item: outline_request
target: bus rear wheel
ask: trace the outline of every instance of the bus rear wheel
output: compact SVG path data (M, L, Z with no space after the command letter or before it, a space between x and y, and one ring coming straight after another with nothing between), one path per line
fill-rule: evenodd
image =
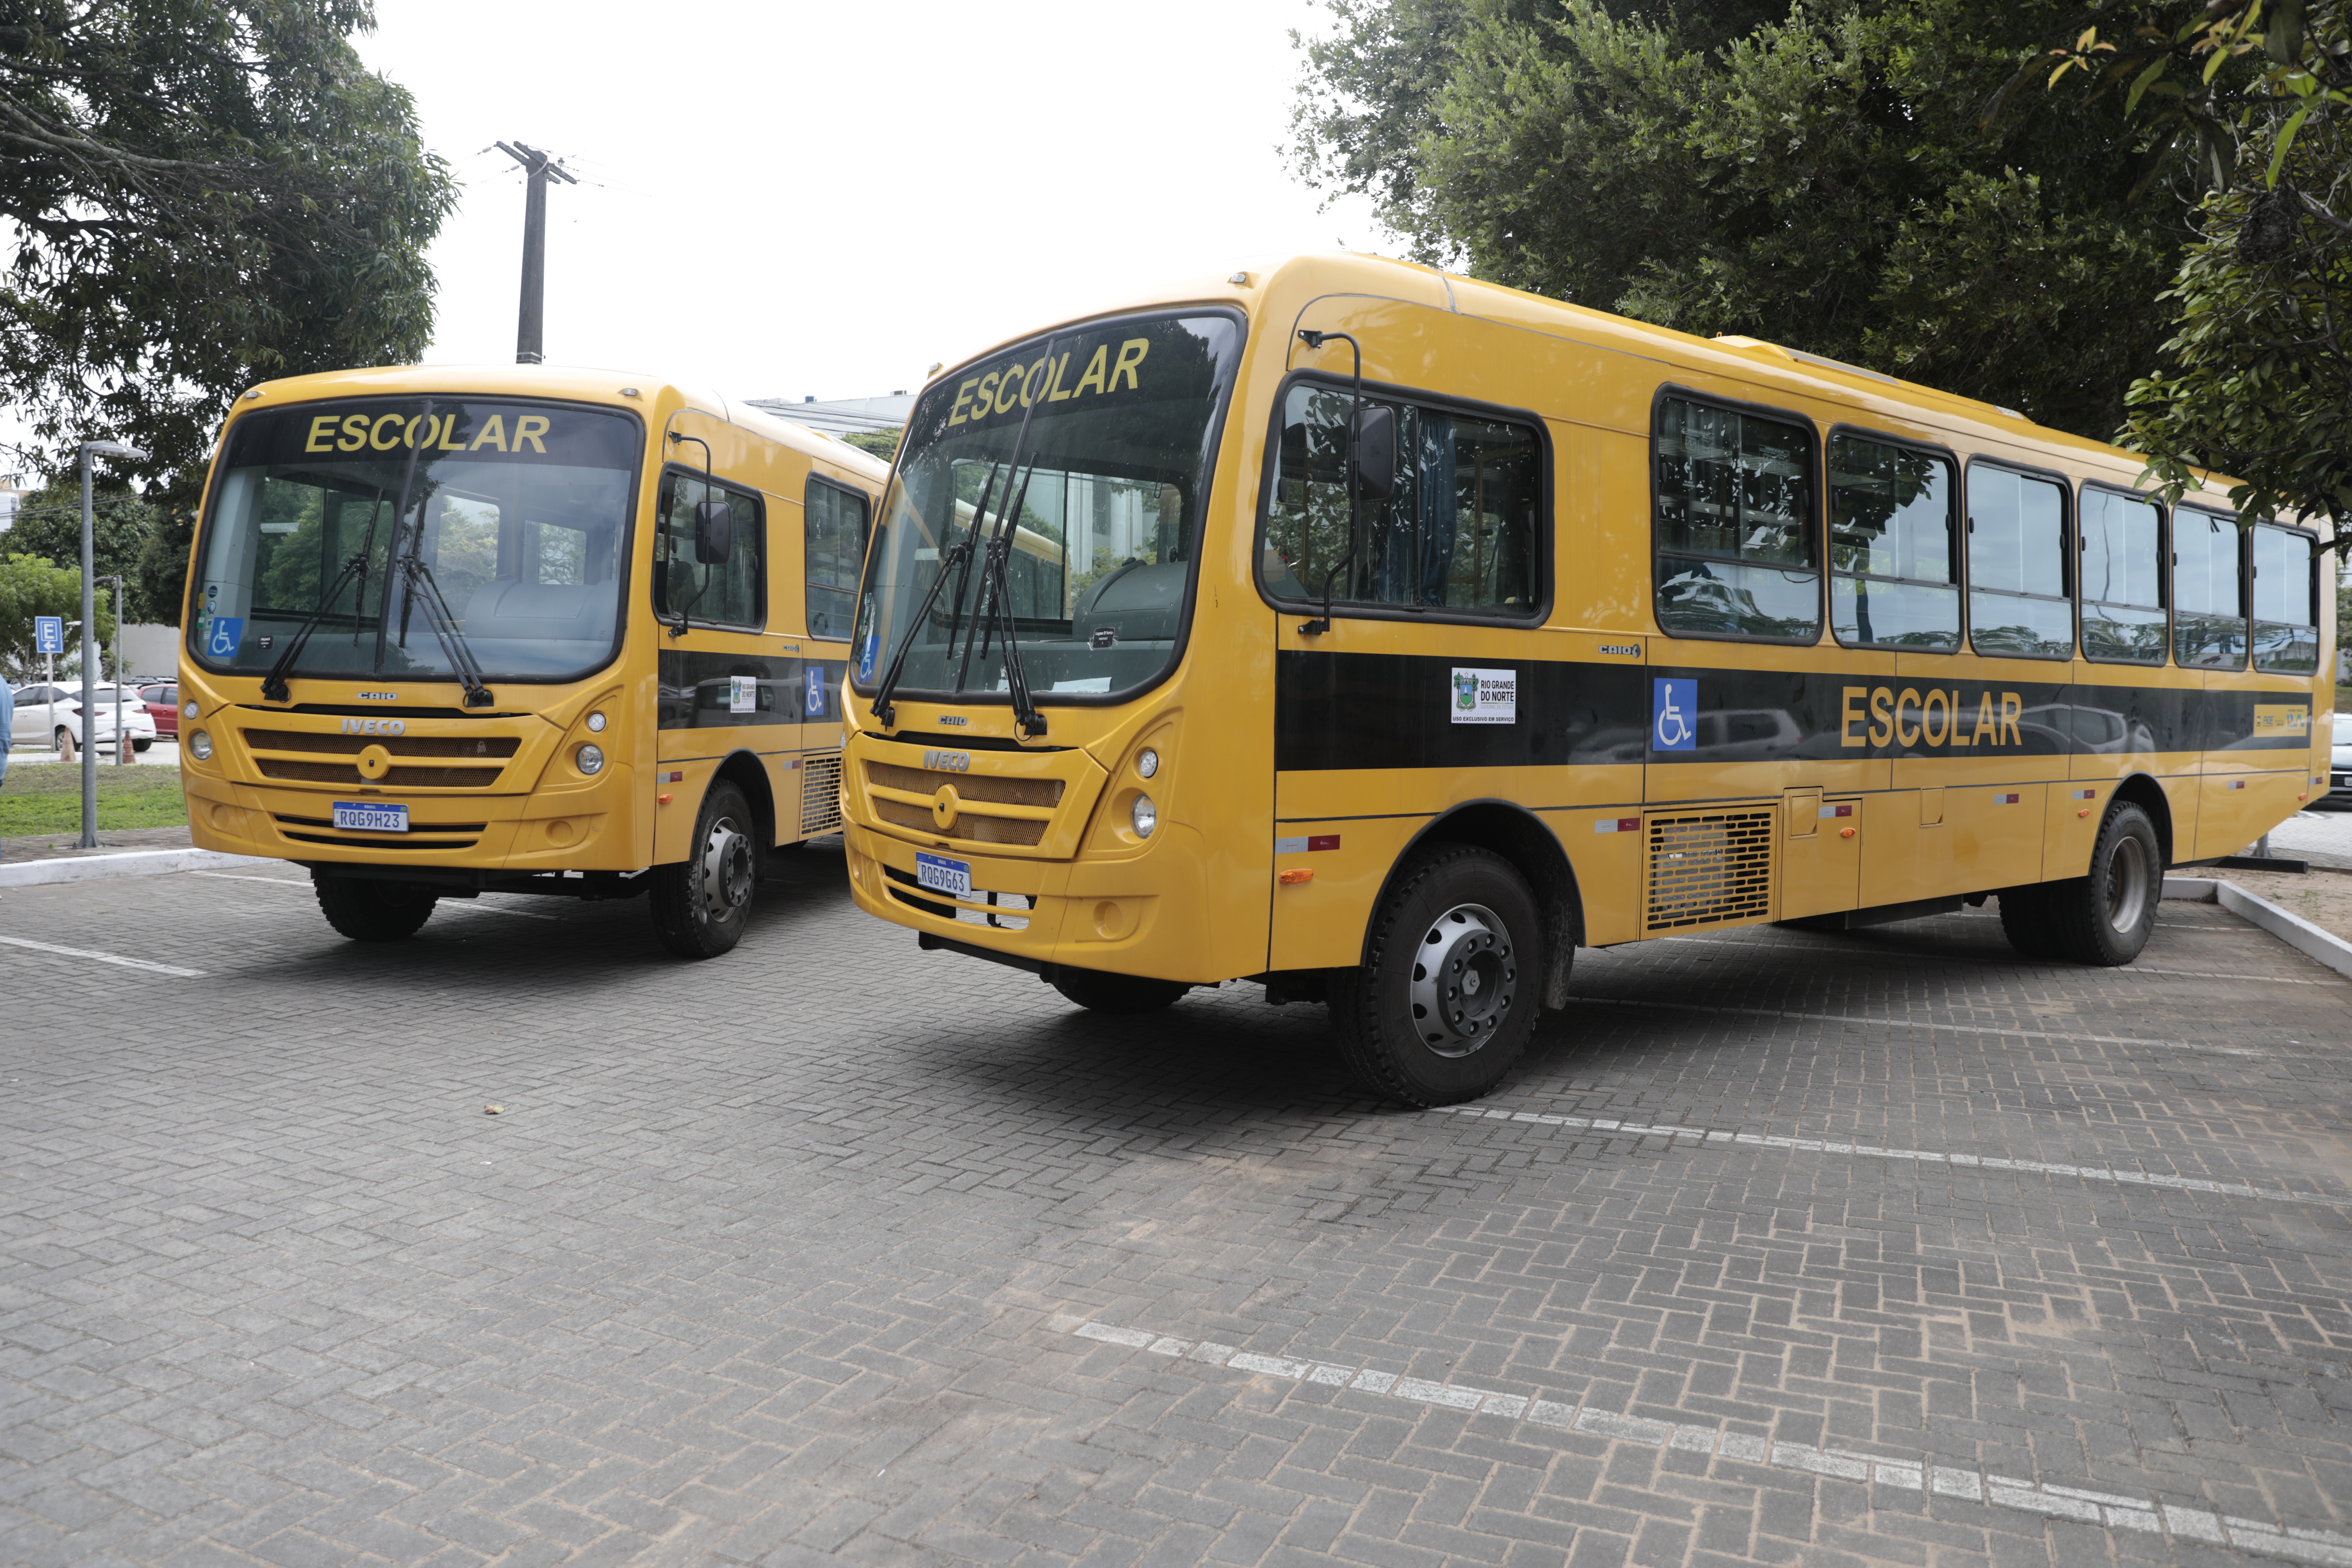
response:
M2039 962L2055 961L2067 956L2054 929L2049 885L2041 884L2008 889L1999 894L2000 916L2004 934L2015 952L2023 957Z
M689 858L684 862L654 868L649 904L657 936L667 949L681 957L702 960L721 955L737 945L747 925L756 873L757 856L751 829L755 819L740 789L730 782L719 781L707 793L698 814Z
M1411 865L1377 909L1361 967L1333 974L1331 1015L1342 1058L1362 1086L1381 1098L1421 1108L1480 1098L1498 1083L1531 1038L1539 1009L1541 930L1534 898L1518 872L1499 855L1470 846L1444 846Z
M430 919L438 899L429 889L405 884L312 871L314 891L325 918L332 928L346 938L360 942L381 942L406 940Z
M2152 937L2162 891L2163 863L2155 826L2142 807L2126 802L2116 804L2104 820L2086 876L2047 885L2053 933L2064 956L2084 964L2113 967L2132 963Z
M1192 988L1183 984L1067 968L1056 968L1051 984L1066 999L1083 1008L1111 1015L1139 1015L1164 1010L1184 995Z

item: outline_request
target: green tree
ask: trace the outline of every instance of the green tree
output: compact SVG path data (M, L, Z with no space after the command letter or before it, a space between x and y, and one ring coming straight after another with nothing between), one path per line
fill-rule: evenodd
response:
M2166 297L2171 320L2161 364L2132 386L2126 445L2147 455L2151 473L2172 497L2201 488L2200 471L2231 475L2231 501L2247 518L2285 511L2330 520L2341 533L2352 513L2352 17L2343 1L2163 0L2088 8L2084 30L2019 73L2047 78L2088 113L2116 103L2138 123L2192 153L2202 187L2189 189L2197 234Z
M348 36L373 26L369 0L18 0L0 9L0 212L8 222L13 253L0 282L0 374L44 441L58 444L94 431L143 447L179 501L193 500L212 433L234 395L257 379L327 368L414 360L430 339L434 283L424 253L455 199L446 165L421 145L408 93L361 66Z
M164 519L163 510L119 486L93 495L93 555L97 577L123 575L131 588L124 600L134 622L147 620L152 608L141 586L142 563ZM56 483L25 498L9 530L0 536L0 549L72 564L78 577L80 544L80 507L79 481ZM173 607L168 599L159 609L167 614ZM178 584L174 583L169 598L177 599Z
M58 616L71 623L80 616L80 574L78 568L61 567L46 558L25 553L11 553L0 558L0 664L10 670L17 682L43 667L43 658L35 651L34 620L38 616ZM98 637L110 648L116 623L107 591L98 593ZM79 669L79 634L67 638L69 654L58 658L58 674Z
M903 434L903 427L883 430L853 433L842 437L845 442L886 462L893 461Z
M1986 112L2020 58L2080 11L2066 0L1986 7L1974 0L1826 0L1822 5L1696 4L1652 14L1591 0L1335 0L1336 37L1306 47L1307 68L1292 129L1302 171L1327 188L1367 193L1421 258L1465 266L1474 275L1699 334L1751 334L2020 409L2044 423L2105 439L2122 423L2126 386L2151 363L2164 327L2148 305L2172 276L2187 233L2168 205L2127 202L2163 132L2128 124L2119 103L2074 112L2026 94Z

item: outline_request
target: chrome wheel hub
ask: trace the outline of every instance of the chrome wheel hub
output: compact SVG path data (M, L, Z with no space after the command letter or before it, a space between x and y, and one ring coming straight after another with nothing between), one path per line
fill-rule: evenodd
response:
M1483 906L1465 904L1450 909L1431 923L1413 955L1409 997L1414 1026L1423 1045L1437 1055L1459 1058L1481 1048L1498 1030L1510 1011L1516 994L1517 961L1507 928L1497 916Z
M706 913L713 920L726 920L750 900L752 879L751 842L731 817L722 816L713 823L701 857L702 889Z
M2146 913L2151 884L2149 859L2144 843L2137 837L2123 837L2117 841L2106 879L2105 900L2107 919L2116 931L2126 933L2136 930Z

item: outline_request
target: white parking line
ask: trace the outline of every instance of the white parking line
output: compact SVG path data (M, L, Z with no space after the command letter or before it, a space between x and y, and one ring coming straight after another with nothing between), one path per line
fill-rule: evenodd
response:
M1 943L66 956L181 977L197 977L207 972L100 952L73 948L27 939L0 935Z
M268 878L240 874L223 873L197 870L187 874L221 879L234 879L309 890L312 888L312 883L286 879Z
M2009 1171L2352 1209L2352 1198L2261 1188L2247 1184L2117 1168L2031 1161L1674 1125L1650 1124L1466 1106L1435 1107L1443 1113L1486 1120L1638 1135L1658 1135L1711 1145L1740 1145L1946 1165L1957 1168Z
M1064 1313L1049 1318L1047 1330L1181 1362L1195 1362L1288 1381L1346 1389L1622 1441L1920 1492L2200 1544L2231 1546L2250 1553L2352 1568L2352 1536L2274 1523L2150 1500L2021 1480L1921 1457L1883 1455L1785 1442L1709 1425L1671 1423L1514 1393L1417 1380L1368 1368L1249 1352L1231 1345L1175 1338Z
M2126 1045L2214 1053L2250 1058L2263 1057L2263 1051L2190 1042L2024 1030L1992 1026L1962 1026L1917 1020L1799 1012L1778 1009L1710 1005L1673 1002L1611 998L1575 994L1570 1000L1596 1005L1872 1025L1899 1028L1913 1028L2021 1038Z
M1819 945L1765 940L1741 941L1696 937L1659 938L1659 942L1746 949L1764 952L1850 955L1908 963L1922 960L1983 966L1993 964L2012 967L2032 962L2020 958L2011 960L1941 953L1845 948L1832 949ZM2114 975L2160 975L2233 980L2260 984L2290 984L2311 985L2346 985L2352 982L2335 978L2295 978L2240 973L2184 971L2134 963L2104 972ZM1630 955L1639 948L1605 950L1612 956Z

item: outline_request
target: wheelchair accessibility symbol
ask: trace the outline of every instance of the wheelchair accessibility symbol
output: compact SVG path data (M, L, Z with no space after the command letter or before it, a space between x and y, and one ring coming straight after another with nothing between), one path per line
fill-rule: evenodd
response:
M805 673L806 685L804 703L807 714L818 717L824 712L825 691L823 667L810 667Z
M1654 679L1652 748L1658 751L1693 751L1696 745L1696 682L1695 679Z
M217 617L212 622L206 644L208 657L224 659L235 658L240 647L245 621L243 617Z

